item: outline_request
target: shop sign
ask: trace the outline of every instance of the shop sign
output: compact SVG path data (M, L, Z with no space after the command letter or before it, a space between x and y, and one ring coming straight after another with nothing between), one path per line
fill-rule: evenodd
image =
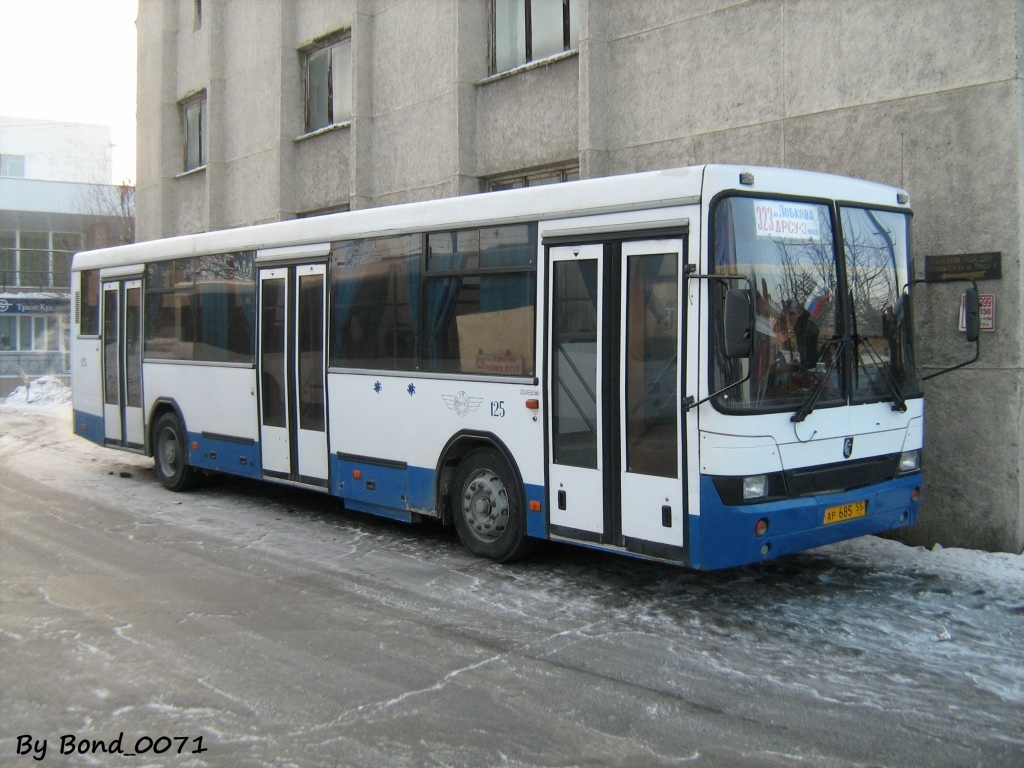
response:
M0 298L0 314L45 314L68 313L70 309L70 299L52 298L29 298L25 299L13 298Z

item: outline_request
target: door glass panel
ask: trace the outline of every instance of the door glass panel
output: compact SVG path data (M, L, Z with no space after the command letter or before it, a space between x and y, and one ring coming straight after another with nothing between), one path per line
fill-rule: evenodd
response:
M625 371L626 415L626 470L633 473L673 478L677 476L678 450L678 420L677 393L679 377L679 348L678 327L679 293L677 254L630 255L628 262L626 309Z
M268 427L287 427L286 410L285 363L286 300L285 279L267 279L262 282L261 293L261 361L262 423Z
M554 263L554 294L552 345L552 359L554 380L553 429L553 459L556 464L598 469L597 362L598 358L598 262L595 258L575 261L559 261Z
M126 405L129 407L142 408L141 376L142 344L141 309L141 289L136 287L126 289L125 327L126 391Z
M119 375L118 290L104 290L103 322L104 354L104 403L116 405L120 403L118 381Z
M298 321L298 367L299 429L325 432L324 400L323 285L323 274L299 276Z

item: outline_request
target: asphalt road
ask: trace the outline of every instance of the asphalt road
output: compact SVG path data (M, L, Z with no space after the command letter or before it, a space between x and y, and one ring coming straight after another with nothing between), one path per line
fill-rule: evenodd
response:
M234 479L186 495L161 490L149 460L95 447L70 435L69 412L0 408L0 765L367 766L1012 766L1024 765L1024 582L885 561L886 550L860 545L823 549L756 568L706 574L552 545L523 563L503 567L468 556L451 531L433 525L405 526L344 511L333 499Z

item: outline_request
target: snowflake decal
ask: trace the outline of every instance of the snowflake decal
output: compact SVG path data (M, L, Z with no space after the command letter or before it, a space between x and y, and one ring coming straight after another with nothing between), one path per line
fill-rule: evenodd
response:
M382 390L382 385L380 381L376 381L373 388L375 393L380 394Z
M411 396L415 395L416 391L416 389L415 384L411 383L407 386L407 391L410 396Z

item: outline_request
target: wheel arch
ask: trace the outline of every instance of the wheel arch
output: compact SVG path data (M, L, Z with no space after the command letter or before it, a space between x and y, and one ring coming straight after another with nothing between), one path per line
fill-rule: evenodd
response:
M187 424L180 407L173 398L161 397L155 400L149 414L149 418L145 432L146 436L146 446L145 451L147 456L153 456L155 443L153 431L158 420L166 413L174 413L179 420L187 435Z
M512 453L504 442L496 435L490 432L470 430L462 430L451 437L442 449L436 469L435 480L435 490L438 510L442 523L446 525L453 524L451 501L451 493L454 479L459 466L465 457L475 450L481 448L493 448L501 453L511 468L521 494L525 500L525 487L522 475Z

